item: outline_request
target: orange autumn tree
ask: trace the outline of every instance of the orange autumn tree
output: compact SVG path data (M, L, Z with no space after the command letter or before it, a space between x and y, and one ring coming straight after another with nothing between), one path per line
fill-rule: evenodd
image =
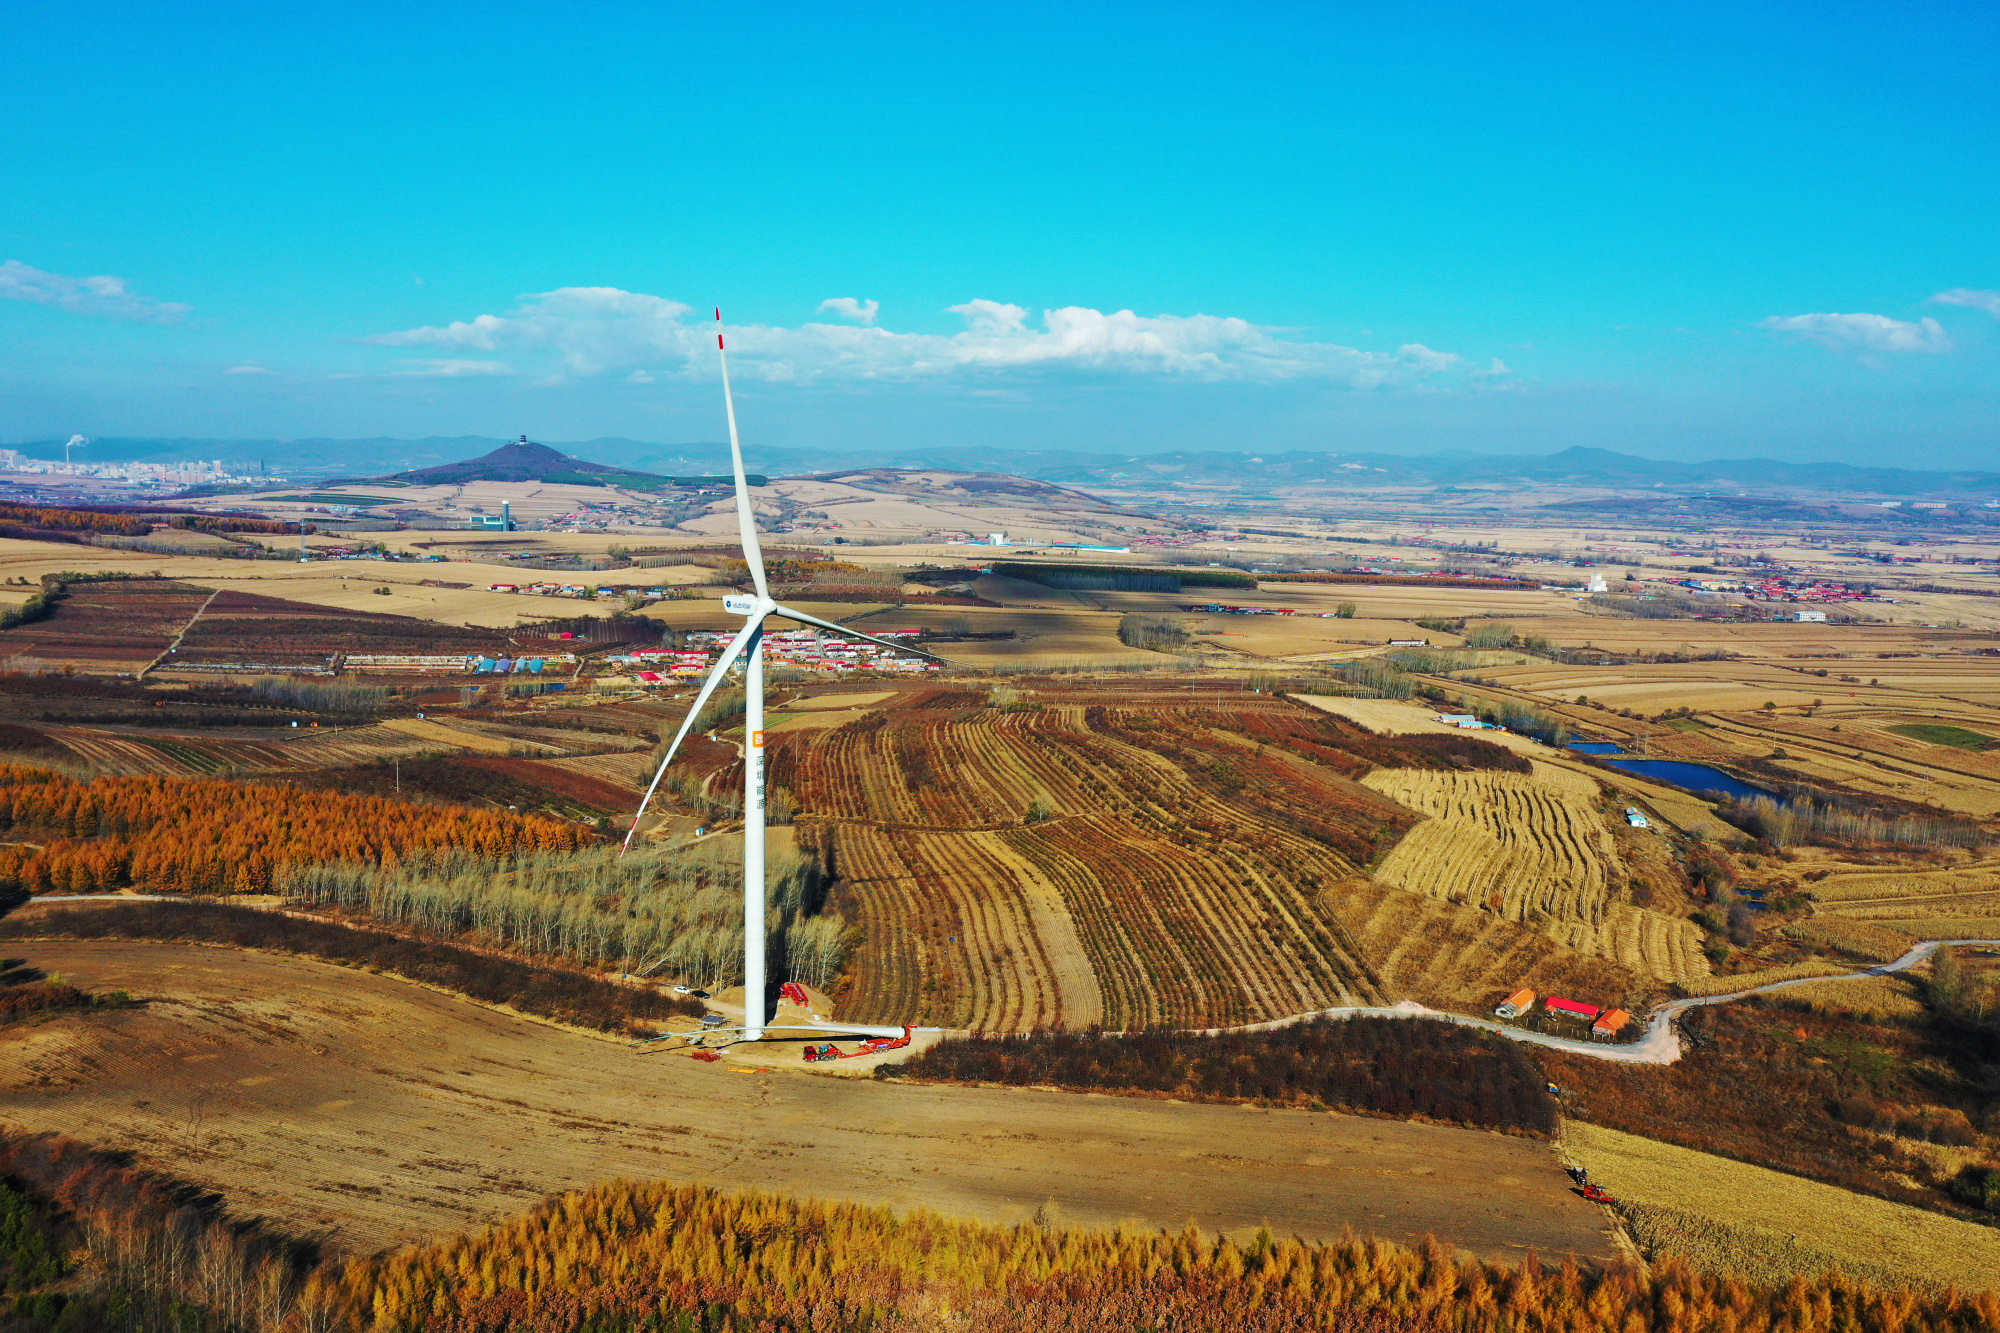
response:
M527 851L568 851L589 844L592 836L575 825L536 816L404 803L385 797L173 777L102 777L86 782L31 767L0 764L0 829L9 831L9 845L0 846L0 890L99 892L133 884L163 893L268 893L279 866L332 860L391 863L415 850L452 847L492 858Z

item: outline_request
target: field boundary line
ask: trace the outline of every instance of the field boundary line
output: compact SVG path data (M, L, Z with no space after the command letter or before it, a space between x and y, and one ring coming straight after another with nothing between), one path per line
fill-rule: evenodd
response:
M216 588L175 635L166 648L136 673L134 680L143 680L145 676L175 651L180 643L216 598L220 596L223 589Z

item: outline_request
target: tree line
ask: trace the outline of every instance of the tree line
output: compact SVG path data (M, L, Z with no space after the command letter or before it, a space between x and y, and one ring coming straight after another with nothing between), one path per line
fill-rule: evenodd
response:
M740 983L742 975L741 869L729 845L711 840L680 849L641 849L622 857L610 846L487 857L452 848L423 849L389 863L342 861L284 866L272 888L300 906L361 911L376 920L438 939L464 939L497 948L566 960L601 970L678 979L713 990ZM773 849L768 866L767 952L779 975L824 989L837 980L852 936L840 915L824 912L818 864L787 849Z
M1701 1274L1680 1263L1548 1266L1531 1253L1514 1267L1483 1261L1428 1238L1413 1247L1352 1235L1327 1244L1280 1238L1268 1228L1240 1237L1206 1236L1191 1223L1178 1231L1069 1229L1047 1208L1014 1227L951 1219L921 1208L906 1211L666 1183L613 1182L571 1192L486 1230L351 1262L228 1215L215 1197L56 1135L0 1135L0 1168L12 1186L0 1198L0 1219L18 1327L233 1333L921 1333L947 1326L989 1333L1668 1333L1990 1333L2000 1326L2000 1296L1874 1287L1836 1273L1771 1285Z
M526 851L573 851L595 840L578 825L539 817L401 802L385 797L175 777L100 777L87 782L29 766L0 764L0 826L19 840L0 848L0 890L99 892L137 884L162 893L269 893L282 867L324 861L393 864L412 852L448 846L495 858Z
M1556 1108L1535 1065L1510 1041L1445 1024L1367 1017L1344 1020L1319 1019L1269 1031L1211 1034L1163 1029L1113 1035L1097 1030L949 1038L899 1066L884 1066L877 1076L1153 1094L1200 1101L1251 1102L1434 1120L1543 1135L1556 1128Z

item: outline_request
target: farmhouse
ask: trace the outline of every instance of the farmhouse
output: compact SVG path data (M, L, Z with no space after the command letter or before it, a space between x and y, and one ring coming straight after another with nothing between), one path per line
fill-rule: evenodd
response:
M1507 997L1494 1011L1497 1016L1504 1019L1517 1017L1532 1007L1536 998L1536 992L1529 988L1522 988Z
M1555 996L1550 996L1545 1002L1545 1010L1549 1012L1591 1021L1596 1020L1603 1011L1600 1007L1589 1005Z
M1592 1026L1591 1034L1594 1040L1611 1040L1631 1023L1631 1014L1621 1009L1612 1009L1602 1014Z

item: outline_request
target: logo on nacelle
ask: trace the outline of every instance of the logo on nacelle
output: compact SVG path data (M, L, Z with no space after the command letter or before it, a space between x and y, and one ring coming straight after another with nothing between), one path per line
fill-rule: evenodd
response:
M756 609L756 601L754 597L743 595L728 595L723 598L723 605L725 610L733 614L745 616L753 614Z

